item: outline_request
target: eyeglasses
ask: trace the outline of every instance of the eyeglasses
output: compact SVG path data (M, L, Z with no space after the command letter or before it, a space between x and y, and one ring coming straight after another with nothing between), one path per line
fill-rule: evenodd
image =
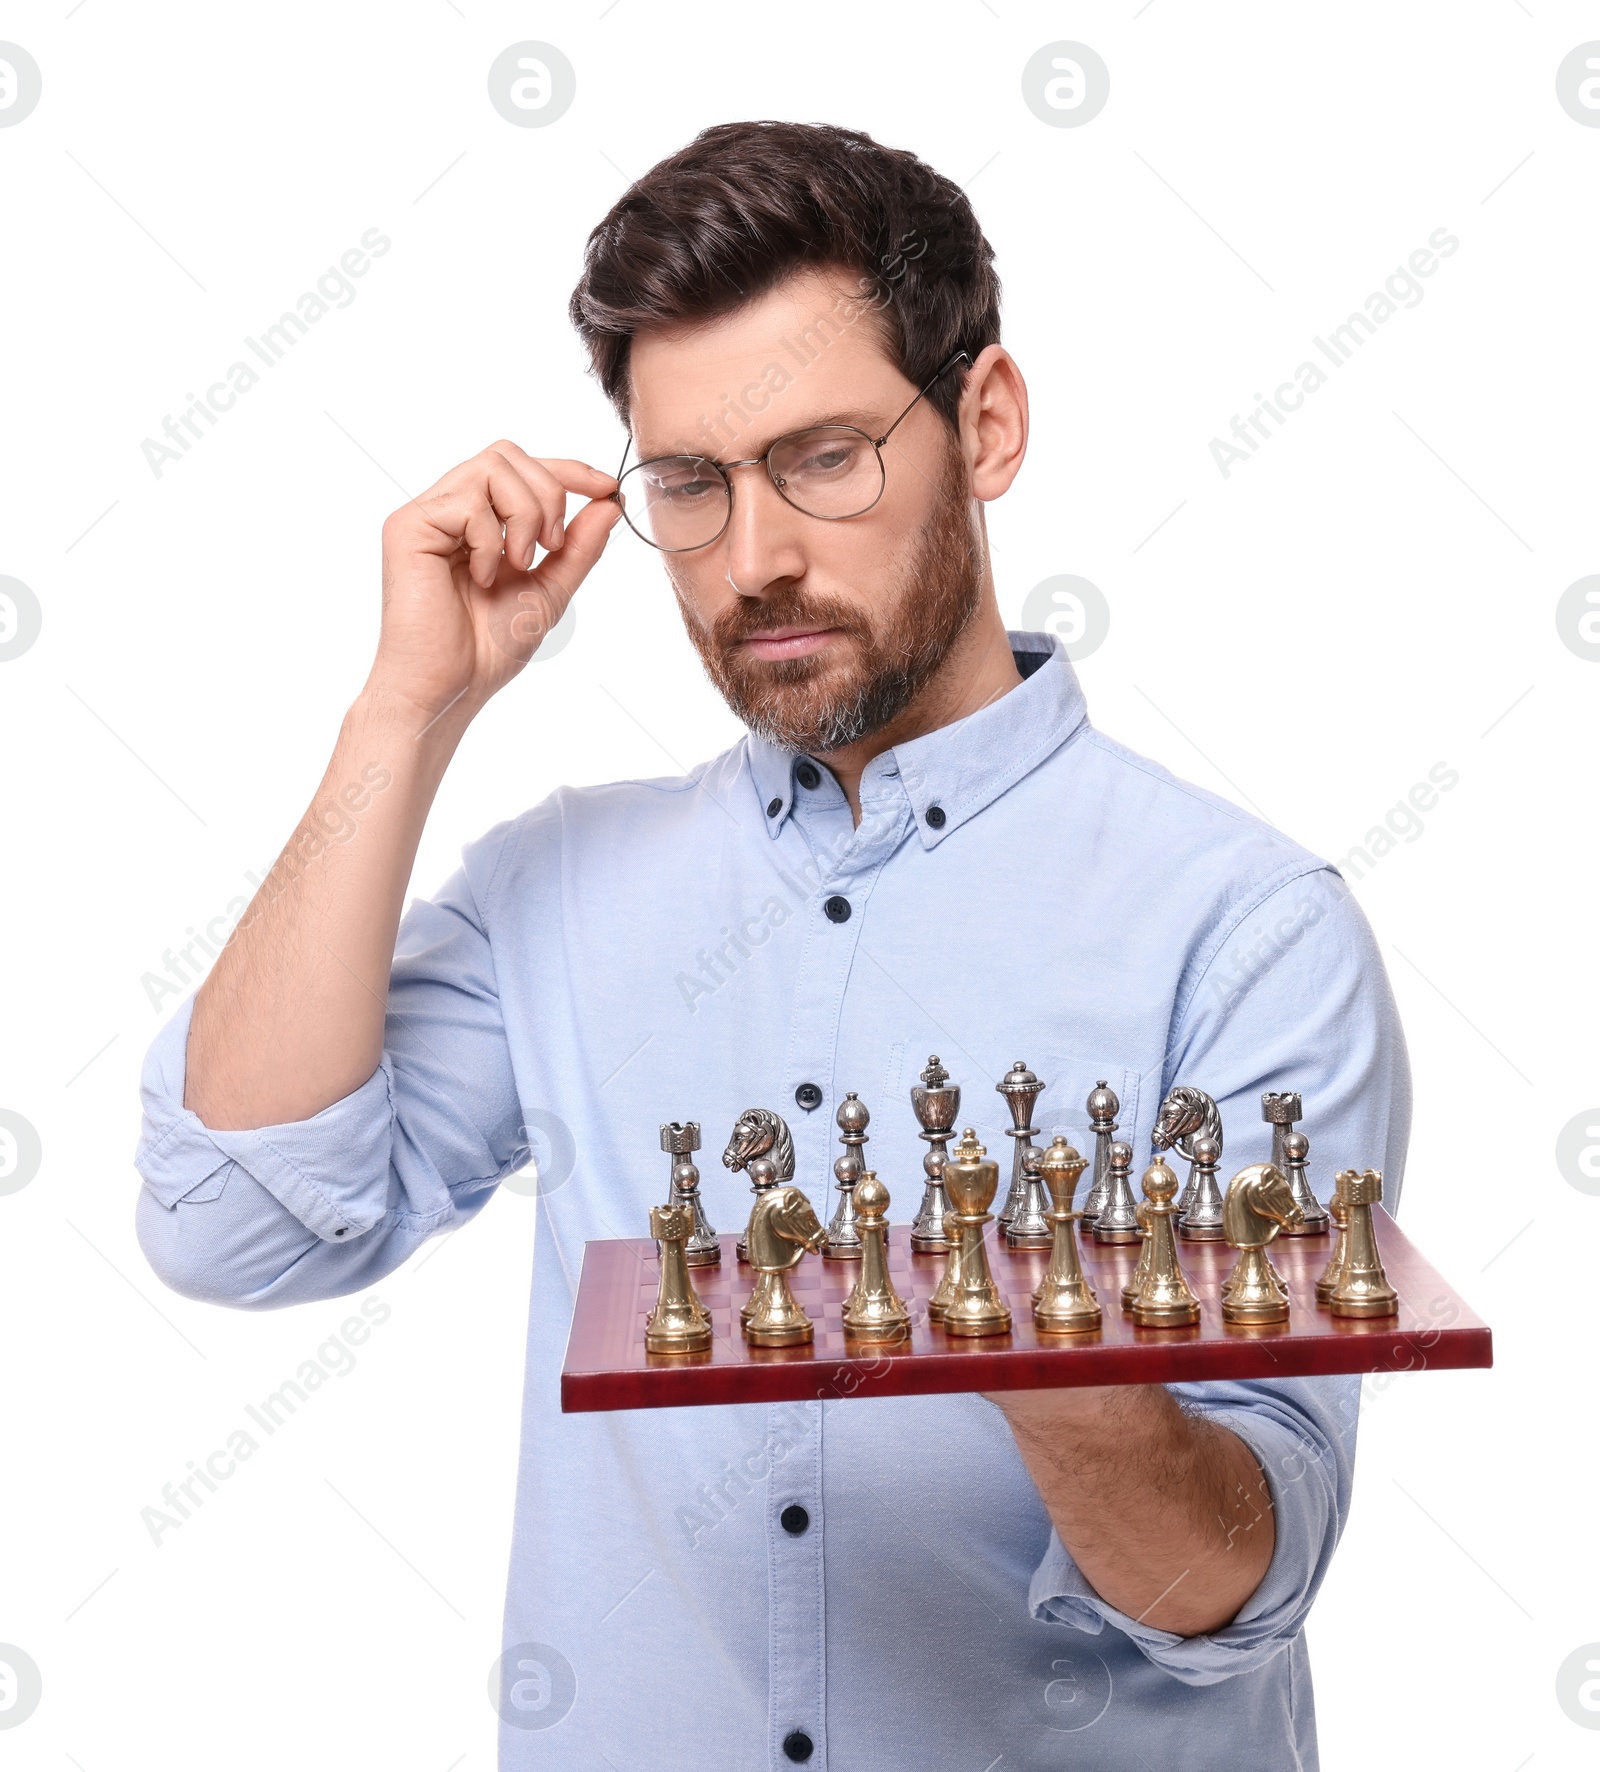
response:
M965 350L952 355L878 439L851 425L819 425L780 436L758 457L720 463L698 455L682 454L651 458L620 474L614 497L633 531L659 551L684 552L709 546L721 537L731 520L733 489L727 469L763 465L775 490L790 506L812 517L834 522L863 514L880 501L887 479L881 451L892 433L946 372L971 356Z

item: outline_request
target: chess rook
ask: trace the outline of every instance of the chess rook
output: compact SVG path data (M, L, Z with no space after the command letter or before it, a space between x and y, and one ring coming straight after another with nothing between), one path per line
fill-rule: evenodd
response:
M693 1212L684 1206L652 1207L650 1217L651 1232L662 1250L656 1305L646 1318L645 1341L647 1351L653 1354L686 1354L708 1350L712 1343L711 1318L695 1292L685 1255L685 1245L693 1228Z
M1338 1176L1336 1198L1343 1207L1346 1221L1345 1250L1340 1272L1327 1300L1334 1317L1355 1318L1384 1318L1398 1314L1398 1295L1386 1279L1371 1218L1371 1208L1382 1200L1382 1172L1370 1169L1359 1174L1349 1169Z
M1129 1244L1139 1241L1141 1235L1129 1178L1133 1154L1131 1145L1115 1139L1110 1145L1107 1179L1104 1203L1091 1233L1095 1244Z
M920 1075L920 1082L910 1090L913 1109L921 1127L918 1136L930 1146L923 1160L925 1182L922 1200L911 1230L910 1245L913 1252L926 1253L946 1252L950 1246L943 1232L944 1219L950 1207L941 1176L948 1156L947 1147L960 1107L961 1087L951 1083L949 1074L935 1054Z
M827 1241L822 1252L824 1260L861 1260L863 1244L857 1229L855 1188L866 1172L862 1150L866 1143L870 1113L855 1092L849 1092L835 1114L844 1150L835 1163L833 1170L839 1192L839 1200L827 1230Z
M1013 1142L1013 1159L1010 1189L997 1220L1003 1228L1009 1228L1012 1219L1025 1204L1027 1187L1023 1157L1034 1136L1031 1118L1034 1105L1046 1085L1019 1059L995 1087L1004 1096L1014 1124L1005 1130Z
M692 1154L701 1147L701 1130L698 1122L691 1121L681 1124L674 1122L661 1124L659 1130L660 1148L671 1160L675 1178L676 1163L681 1158L692 1158ZM669 1207L677 1203L673 1180L669 1180L669 1192L665 1204Z
M954 1295L947 1303L939 1320L947 1335L970 1337L1005 1334L1011 1329L1011 1314L990 1274L983 1228L994 1219L988 1209L998 1188L999 1164L986 1158L985 1148L977 1142L975 1132L969 1127L945 1167L945 1185L954 1205L952 1217L961 1234L960 1269Z
M1094 1165L1090 1188L1084 1203L1081 1222L1085 1233L1095 1224L1104 1208L1110 1165L1111 1146L1118 1127L1119 1099L1104 1080L1099 1080L1087 1099L1086 1110L1095 1142Z
M1050 1219L1053 1239L1049 1266L1031 1298L1035 1328L1042 1333L1080 1333L1100 1328L1103 1316L1094 1291L1083 1273L1073 1226L1081 1215L1073 1209L1073 1197L1086 1160L1059 1134L1040 1158L1038 1168L1050 1197Z
M842 1322L848 1334L862 1340L903 1341L909 1338L911 1315L894 1287L889 1274L887 1246L887 1210L890 1203L889 1191L872 1170L866 1172L855 1186L856 1225L861 1239L861 1271L842 1309Z
M1270 1162L1243 1168L1230 1182L1224 1205L1224 1224L1227 1241L1241 1253L1223 1290L1222 1317L1227 1323L1256 1324L1287 1321L1291 1298L1265 1255L1266 1246L1282 1231L1298 1222L1300 1211L1285 1175Z

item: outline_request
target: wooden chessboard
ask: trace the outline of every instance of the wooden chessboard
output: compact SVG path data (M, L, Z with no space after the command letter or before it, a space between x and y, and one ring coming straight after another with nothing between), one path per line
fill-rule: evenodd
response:
M843 1332L840 1310L860 1264L806 1256L790 1276L791 1290L817 1326L813 1344L764 1349L745 1342L737 1315L757 1276L735 1258L735 1236L723 1236L721 1263L691 1270L698 1293L712 1314L715 1342L704 1354L650 1355L644 1345L644 1321L656 1298L657 1248L649 1238L589 1242L585 1253L561 1383L562 1409L567 1412L871 1396L1483 1367L1492 1365L1491 1332L1379 1206L1371 1214L1388 1278L1400 1296L1399 1316L1381 1320L1338 1319L1314 1300L1314 1286L1330 1255L1332 1235L1276 1239L1269 1255L1292 1295L1288 1324L1244 1327L1221 1321L1219 1290L1238 1253L1224 1243L1180 1243L1180 1263L1201 1304L1202 1322L1186 1329L1138 1329L1120 1307L1120 1289L1131 1275L1139 1247L1079 1244L1083 1266L1103 1308L1104 1324L1093 1332L1050 1336L1035 1331L1029 1298L1045 1267L1049 1251L1005 1251L990 1237L990 1265L1014 1317L1010 1334L978 1339L951 1338L927 1321L926 1302L942 1275L944 1256L911 1253L907 1225L890 1229L890 1276L914 1317L909 1339L897 1344L858 1343Z

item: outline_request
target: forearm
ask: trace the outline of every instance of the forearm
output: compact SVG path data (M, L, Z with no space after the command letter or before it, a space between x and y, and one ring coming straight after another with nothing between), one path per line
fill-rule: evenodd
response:
M1067 1552L1103 1599L1132 1618L1181 1636L1200 1636L1228 1624L1260 1584L1272 1559L1275 1532L1267 1483L1250 1447L1225 1427L1185 1413L1165 1387L1151 1385L992 1394L1010 1424L1024 1462Z
M349 710L318 792L197 995L188 1045L185 1105L214 1129L244 1129L305 1119L345 1096L371 1075L381 1056L389 971L405 892L428 810L472 710L462 705L436 718L413 703L368 689Z

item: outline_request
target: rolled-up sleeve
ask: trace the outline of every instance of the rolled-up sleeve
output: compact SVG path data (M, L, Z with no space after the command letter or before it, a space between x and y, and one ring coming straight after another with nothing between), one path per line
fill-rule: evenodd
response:
M1271 1130L1260 1117L1262 1092L1299 1091L1311 1147L1310 1180L1325 1204L1339 1168L1382 1168L1390 1210L1397 1206L1410 1121L1410 1079L1406 1053L1381 956L1364 917L1337 872L1320 868L1243 899L1201 946L1179 996L1163 1090L1184 1082L1215 1096L1223 1119L1226 1176L1270 1156ZM1187 1639L1130 1618L1096 1594L1055 1532L1032 1579L1028 1604L1033 1617L1097 1633L1108 1625L1126 1634L1148 1659L1187 1684L1208 1685L1259 1667L1286 1648L1303 1627L1343 1529L1351 1498L1361 1385L1359 1374L1315 1378L1178 1384L1168 1387L1184 1408L1231 1430L1254 1451L1270 1490L1275 1547L1264 1579L1224 1629ZM1296 1294L1291 1308L1302 1313L1319 1309L1312 1298Z
M143 1125L134 1161L143 1181L136 1212L137 1234L150 1264L167 1285L186 1295L241 1307L268 1308L356 1291L395 1268L430 1236L465 1221L525 1156L518 1100L496 988L492 953L473 884L491 875L506 826L467 849L464 864L434 899L413 901L400 927L391 975L382 1060L356 1090L305 1120L243 1131L209 1129L184 1103L187 1043L194 999L184 1001L151 1044L142 1076Z

